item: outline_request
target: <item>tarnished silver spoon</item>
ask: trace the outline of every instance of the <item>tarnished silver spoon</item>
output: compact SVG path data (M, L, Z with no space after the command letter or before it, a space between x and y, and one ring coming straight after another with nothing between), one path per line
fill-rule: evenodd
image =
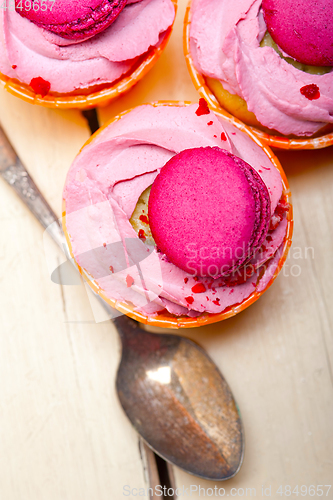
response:
M117 391L123 409L136 430L154 451L168 461L190 473L206 479L219 480L229 479L236 474L242 464L244 444L241 420L236 404L228 385L216 366L202 349L192 341L176 335L148 333L140 328L139 324L125 316L117 316L113 320L122 340L122 356L117 375ZM0 127L0 174L6 180L45 228L51 226L49 233L58 245L64 250L65 240L56 216L42 195L17 156L4 133ZM108 305L98 296L108 310L112 314Z
M229 386L214 363L200 347L189 339L175 335L150 333L142 330L136 322L124 316L114 320L122 341L123 350L116 383L119 398L125 412L135 428L147 443L164 459L191 473L206 479L221 480L228 479L235 475L241 466L243 455L243 440L241 420Z

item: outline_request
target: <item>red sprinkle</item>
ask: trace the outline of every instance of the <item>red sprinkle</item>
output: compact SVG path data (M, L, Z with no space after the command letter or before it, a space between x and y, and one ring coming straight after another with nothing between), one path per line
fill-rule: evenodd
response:
M206 288L204 284L202 283L197 283L197 284L193 286L191 290L192 290L193 293L202 293L206 291Z
M113 266L110 266L109 268L112 274L113 272L114 274L114 270Z
M36 77L31 80L30 85L36 94L40 94L43 98L44 97L49 93L51 86L50 82L49 82L45 80L41 77Z
M143 240L147 240L146 239L145 233L143 229L140 229L138 233L139 238Z
M187 284L188 280L188 279L186 276L184 279L185 284Z
M220 304L219 305L220 300L218 297L217 299L212 301L215 305L219 306Z
M188 302L186 303L192 304L194 302L194 298L190 296L186 297L185 296L185 300Z
M147 224L149 223L148 217L145 215L140 215L139 219L143 222Z
M307 99L312 100L318 99L320 97L320 93L319 88L316 84L309 84L300 88L300 93L306 97Z
M221 135L221 140L223 141L227 141L227 138L224 132L222 132Z
M268 242L272 241L272 238L269 234L266 238L266 239Z
M273 214L270 221L269 230L272 231L276 229L281 221L282 221L282 217L278 216L280 215Z
M210 112L207 101L203 98L200 98L199 100L199 104L198 108L195 113L196 113L197 116L206 115L204 114L209 114Z
M106 243L104 241L103 246L105 249L106 247Z
M213 121L210 121L206 124L209 126L213 125Z
M288 212L290 207L288 203L284 200L280 200L277 206L275 211L278 215L283 216L284 213Z
M12 65L12 69L16 69L17 67L17 65Z
M214 135L214 138L217 138L217 135Z
M127 287L131 287L134 283L134 279L129 275L127 275L126 280Z
M284 200L280 200L271 219L269 229L271 231L275 230L283 219L284 213L288 212L290 208L288 203Z

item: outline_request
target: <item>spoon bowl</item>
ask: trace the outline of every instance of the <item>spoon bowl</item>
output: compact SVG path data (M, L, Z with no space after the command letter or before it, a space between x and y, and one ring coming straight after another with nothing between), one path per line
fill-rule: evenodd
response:
M140 329L137 323L125 316L113 319L122 340L122 356L118 371L116 383L120 402L127 416L136 430L156 453L169 462L194 475L207 479L219 481L231 478L239 471L243 459L244 443L241 420L235 401L228 385L216 366L201 348L190 340L179 336L167 334L153 334Z

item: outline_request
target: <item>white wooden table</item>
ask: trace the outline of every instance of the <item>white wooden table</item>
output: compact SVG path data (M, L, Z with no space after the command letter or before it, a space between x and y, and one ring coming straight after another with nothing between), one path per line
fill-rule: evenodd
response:
M84 285L62 287L51 282L45 261L43 245L43 229L4 182L0 179L0 281L1 285L0 346L0 500L106 500L136 497L123 495L131 490L139 496L140 488L147 488L138 446L138 438L123 414L116 396L114 382L120 351L117 335L110 322L95 323ZM174 468L175 481L181 492L180 497L203 498L203 487L207 497L212 492L206 488L225 488L225 494L239 498L263 497L262 489L273 498L286 498L276 492L288 493L287 485L299 487L299 497L311 498L310 486L333 484L333 380L332 371L333 349L333 278L332 263L333 241L333 147L321 151L277 153L289 178L293 195L295 218L294 242L286 266L274 284L260 300L238 316L218 324L180 332L200 343L215 361L229 382L240 407L245 429L246 449L243 467L235 478L224 483L202 481ZM66 173L74 157L89 135L87 124L79 111L60 111L31 106L2 91L0 95L0 121L22 160L57 214L61 215L61 195ZM178 18L168 48L150 74L129 93L110 106L98 110L101 123L128 107L158 99L198 100L198 96L187 73L181 45L185 0L179 0ZM323 497L333 499L333 485L326 497L328 487L323 487ZM301 485L308 487L306 495L301 495Z

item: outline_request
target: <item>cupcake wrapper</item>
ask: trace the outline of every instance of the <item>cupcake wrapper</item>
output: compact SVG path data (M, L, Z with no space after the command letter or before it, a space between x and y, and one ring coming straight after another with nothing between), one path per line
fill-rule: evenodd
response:
M183 42L183 47L187 65L191 78L196 89L199 93L201 97L205 98L209 105L214 111L218 110L221 115L230 123L239 129L243 131L250 129L262 142L271 147L282 149L294 149L298 150L309 149L318 149L327 147L333 144L333 132L328 134L313 138L303 138L297 139L279 136L262 131L255 127L249 125L245 125L242 121L232 115L223 109L213 93L208 86L204 76L196 70L190 51L190 36L191 14L191 1L187 7L184 21Z
M150 316L144 315L135 310L134 305L127 303L119 302L106 297L103 291L85 272L80 266L77 266L79 271L87 281L90 287L108 303L112 307L134 319L142 323L158 327L175 329L184 328L192 328L218 322L231 317L242 311L258 299L271 285L279 273L286 259L292 241L293 223L291 196L287 179L283 170L278 160L271 150L258 138L251 128L241 123L240 129L252 138L255 143L263 150L280 173L282 179L283 193L284 198L290 205L290 209L287 215L287 226L286 233L278 264L274 274L264 288L259 291L255 290L251 295L240 304L228 308L219 314L203 313L199 316L194 318L183 316L177 317L169 313L163 312L155 316ZM126 114L133 110L129 109L109 121L92 136L88 140L81 150L95 139L106 127L122 118ZM181 106L193 104L189 102L167 101L159 101L151 104L155 106ZM64 204L63 209L63 228L67 241L71 256L73 256L70 240L66 227L66 208ZM225 119L224 112L214 111L220 118ZM227 120L230 123L234 123L232 117Z

